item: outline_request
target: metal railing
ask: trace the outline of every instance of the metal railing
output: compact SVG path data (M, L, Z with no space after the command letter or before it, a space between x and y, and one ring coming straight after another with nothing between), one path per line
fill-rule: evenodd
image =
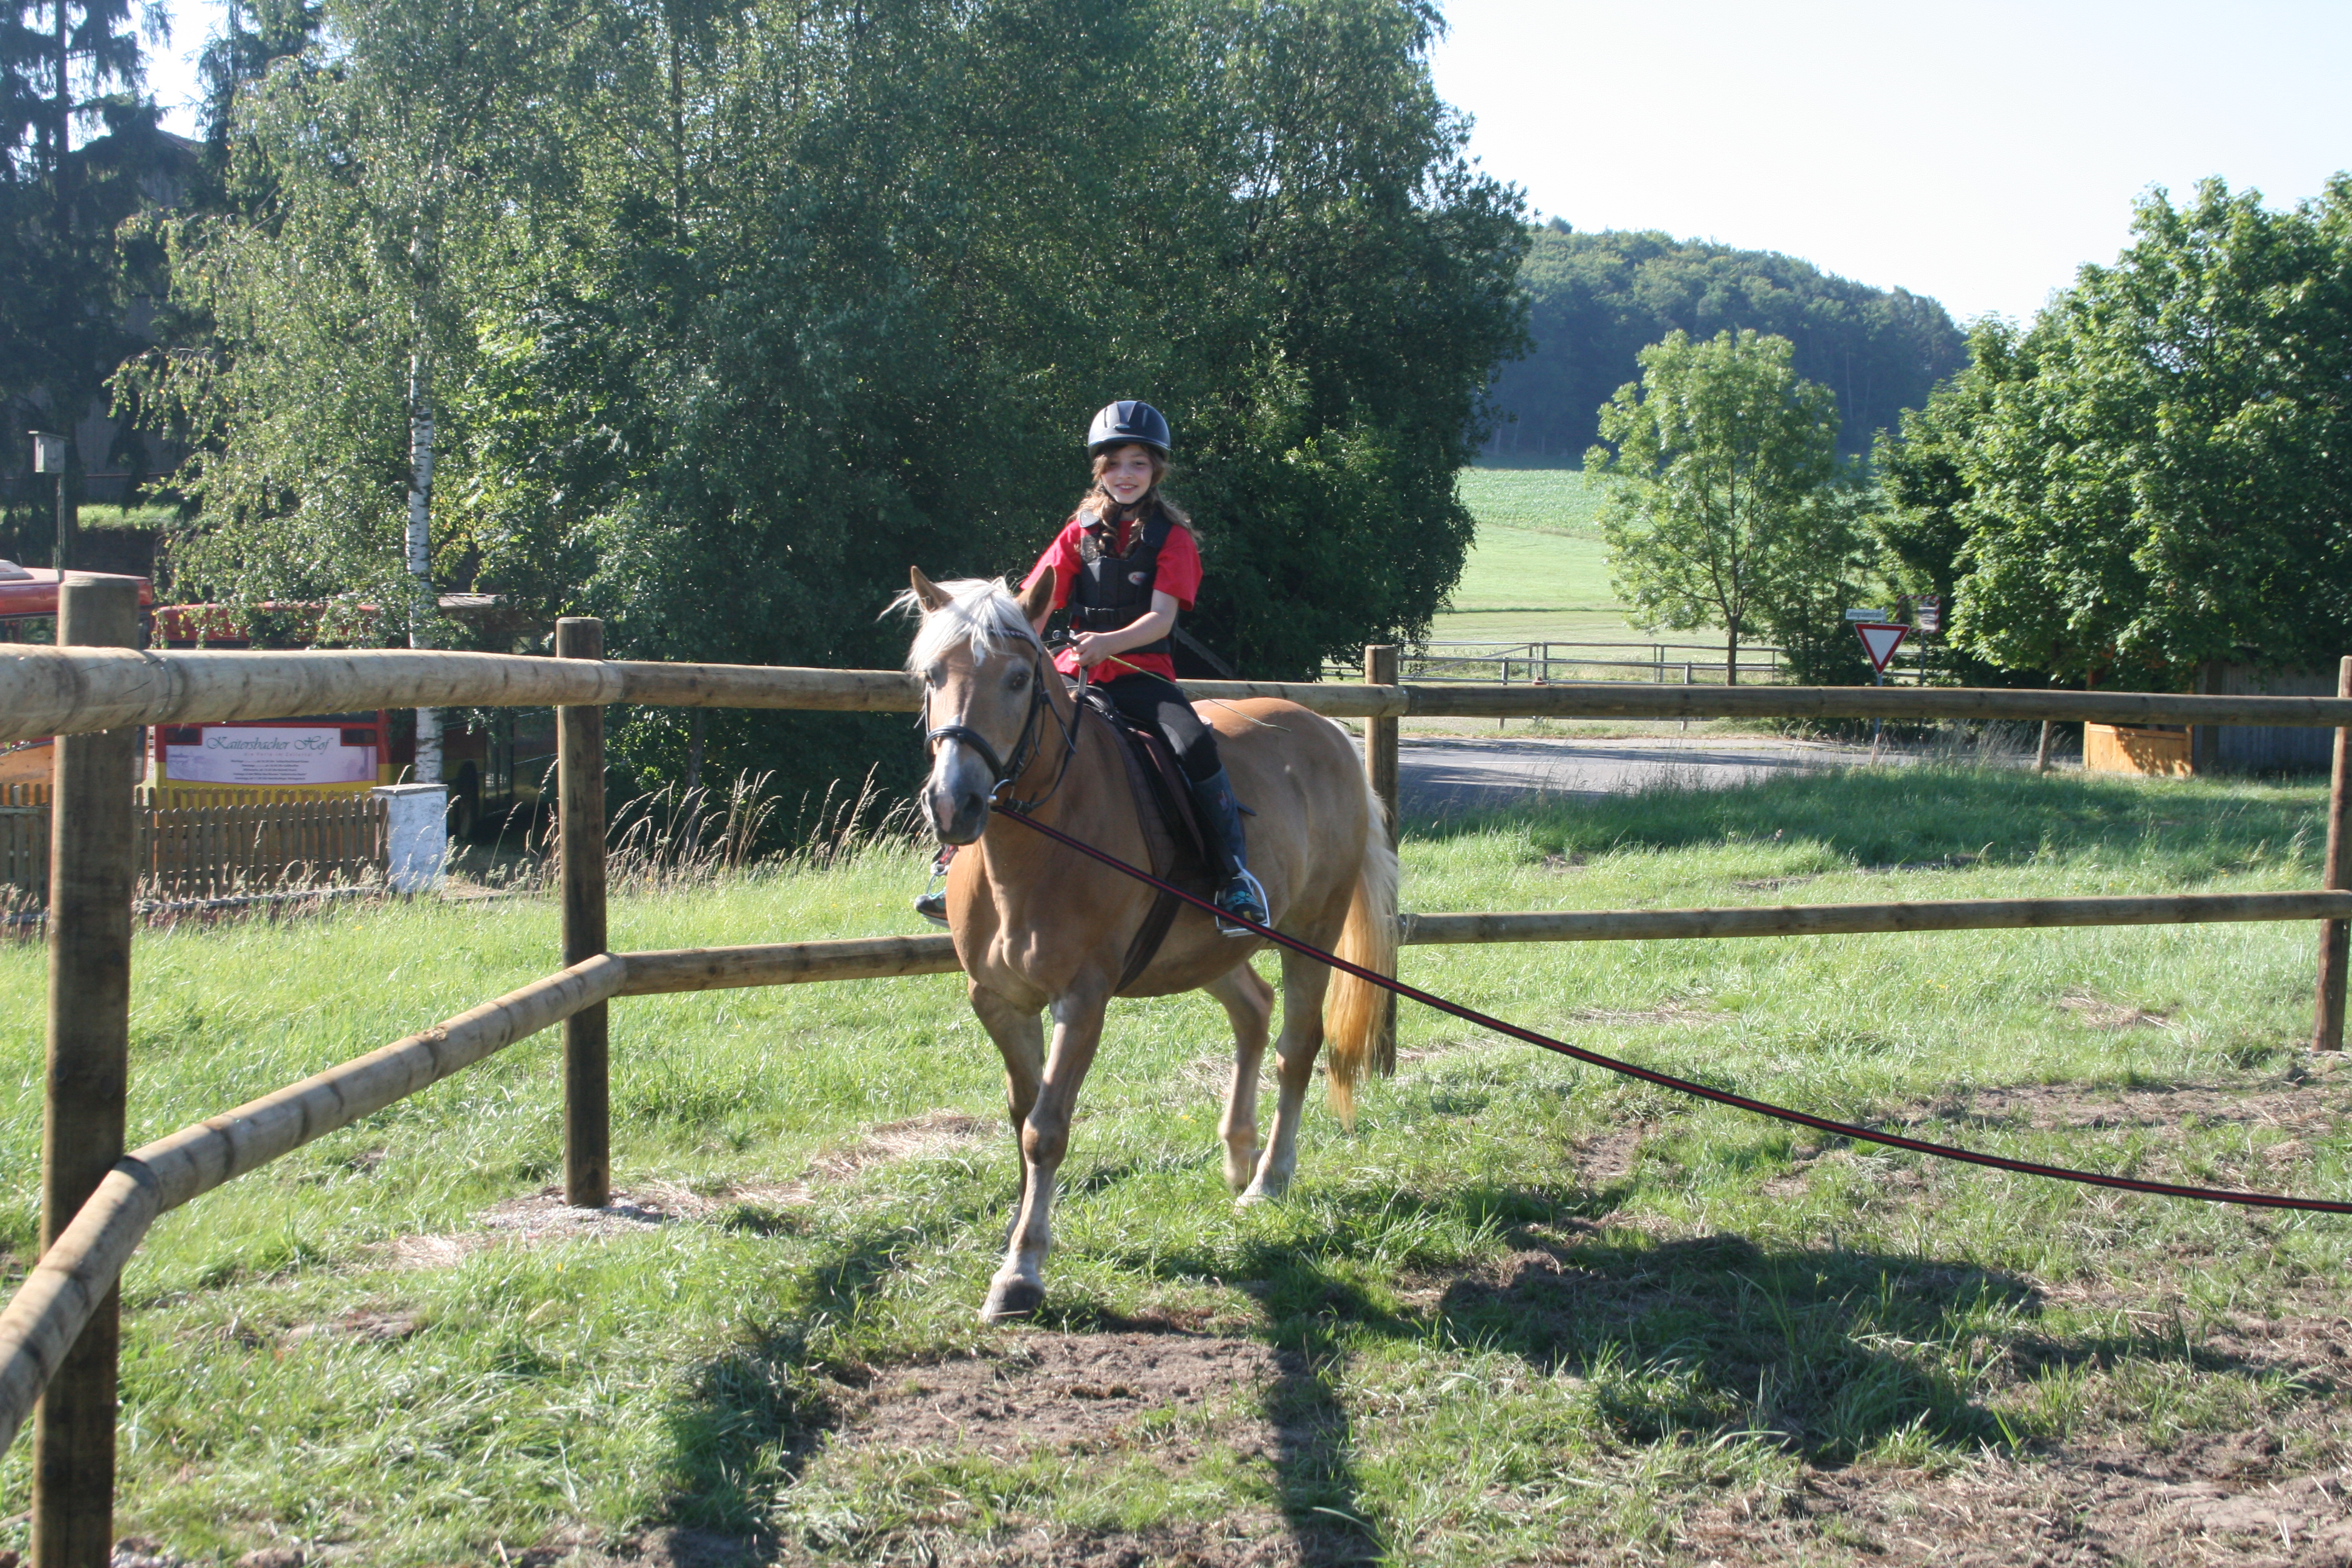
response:
M1400 648L1400 679L1408 682L1490 681L1504 685L1563 683L1599 680L1646 682L1658 685L1725 685L1729 666L1724 645L1635 640L1532 639L1517 641L1441 639ZM1785 651L1774 645L1742 643L1737 663L1738 680L1745 684L1780 684L1790 678ZM1908 642L1896 651L1886 676L1889 684L1919 684L1922 679L1922 648ZM1354 674L1354 666L1327 660L1321 670L1325 679L1347 679Z

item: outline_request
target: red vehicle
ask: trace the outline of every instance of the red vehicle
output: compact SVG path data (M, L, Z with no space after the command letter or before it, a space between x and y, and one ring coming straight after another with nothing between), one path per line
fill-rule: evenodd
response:
M54 644L59 574L53 570L24 567L0 559L0 643ZM0 745L0 786L23 784L48 784L52 771L52 742L47 738ZM146 578L136 578L142 612L154 602L152 584Z
M408 710L379 710L159 729L154 747L154 781L161 791L263 788L318 795L353 793L406 779L415 761L414 716ZM556 750L551 710L492 710L486 723L467 722L464 709L444 711L443 777L448 787L450 831L463 839L486 817L537 804ZM219 605L174 605L154 612L154 642L158 647L233 649L262 646L310 646L331 605L308 603L263 603L247 610ZM372 626L380 615L374 605L352 606L362 628Z
M155 727L149 775L161 805L200 794L216 800L220 792L268 791L273 797L350 795L396 781L400 766L391 754L389 713L381 710L268 720ZM248 616L221 605L184 605L161 607L152 616L151 645L162 648L243 649L256 645ZM284 639L299 646L310 640L320 606L262 605L257 612L285 614L293 623Z

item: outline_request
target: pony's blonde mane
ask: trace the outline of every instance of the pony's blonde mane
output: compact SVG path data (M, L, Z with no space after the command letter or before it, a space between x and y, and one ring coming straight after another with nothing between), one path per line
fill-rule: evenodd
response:
M892 601L890 609L921 616L906 663L907 671L918 675L958 647L969 647L976 663L1015 646L1042 647L1003 578L950 580L935 584L950 598L937 610L926 610L911 587Z

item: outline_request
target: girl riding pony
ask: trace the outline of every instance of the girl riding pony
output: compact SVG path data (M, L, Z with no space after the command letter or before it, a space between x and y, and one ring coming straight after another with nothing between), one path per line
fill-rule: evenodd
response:
M1129 722L1159 730L1181 763L1220 884L1213 900L1226 914L1263 923L1267 918L1264 892L1247 868L1242 815L1218 752L1215 731L1202 721L1175 681L1170 648L1179 613L1192 608L1202 575L1199 552L1185 514L1160 493L1172 445L1167 419L1148 403L1122 399L1096 414L1086 439L1095 483L1024 581L1024 588L1050 568L1055 575L1054 611L1068 607L1072 637L1055 658L1056 668L1073 679L1084 669L1094 685ZM928 893L916 903L919 912L944 924L944 894ZM1223 924L1229 935L1249 935L1242 925Z

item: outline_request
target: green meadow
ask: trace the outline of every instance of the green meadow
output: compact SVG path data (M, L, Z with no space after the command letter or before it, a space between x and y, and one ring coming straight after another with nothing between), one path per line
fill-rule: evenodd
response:
M1463 470L1458 491L1479 522L1476 537L1462 579L1432 629L1434 640L1506 641L1530 638L1595 640L1633 637L1610 584L1607 554L1597 526L1601 496L1580 470L1563 468L1509 469L1477 468Z
M207 1564L275 1543L348 1563L843 1562L1375 1562L1874 1563L1920 1533L2000 1557L2095 1537L2125 1562L2202 1563L2230 1527L2194 1512L2218 1495L2290 1495L2347 1462L2352 1401L2340 1329L2352 1221L2138 1197L1960 1167L1706 1107L1406 1006L1398 1075L1368 1087L1352 1130L1316 1108L1286 1202L1237 1212L1220 1184L1214 1131L1228 1037L1205 998L1119 1004L1076 1126L1044 1316L1024 1327L975 1321L1016 1179L994 1057L950 976L633 1000L614 1005L615 1174L628 1208L583 1226L543 1195L561 1173L556 1046L543 1036L165 1217L127 1275L120 1532ZM2351 1072L2307 1049L2315 935L2307 924L1405 950L1407 979L1583 1046L1835 1118L2097 1171L2343 1197L2352 1192ZM2321 788L1922 767L1644 794L1407 828L1405 905L1422 910L1679 905L2311 886L2325 835ZM444 1017L556 966L554 908L526 900L405 904L141 933L132 1020L131 1140L145 1140ZM921 851L881 842L828 870L784 868L614 900L615 947L661 947L908 931ZM0 950L0 1270L20 1279L35 1235L43 971L37 946ZM0 1553L25 1547L28 1443L0 1458Z

